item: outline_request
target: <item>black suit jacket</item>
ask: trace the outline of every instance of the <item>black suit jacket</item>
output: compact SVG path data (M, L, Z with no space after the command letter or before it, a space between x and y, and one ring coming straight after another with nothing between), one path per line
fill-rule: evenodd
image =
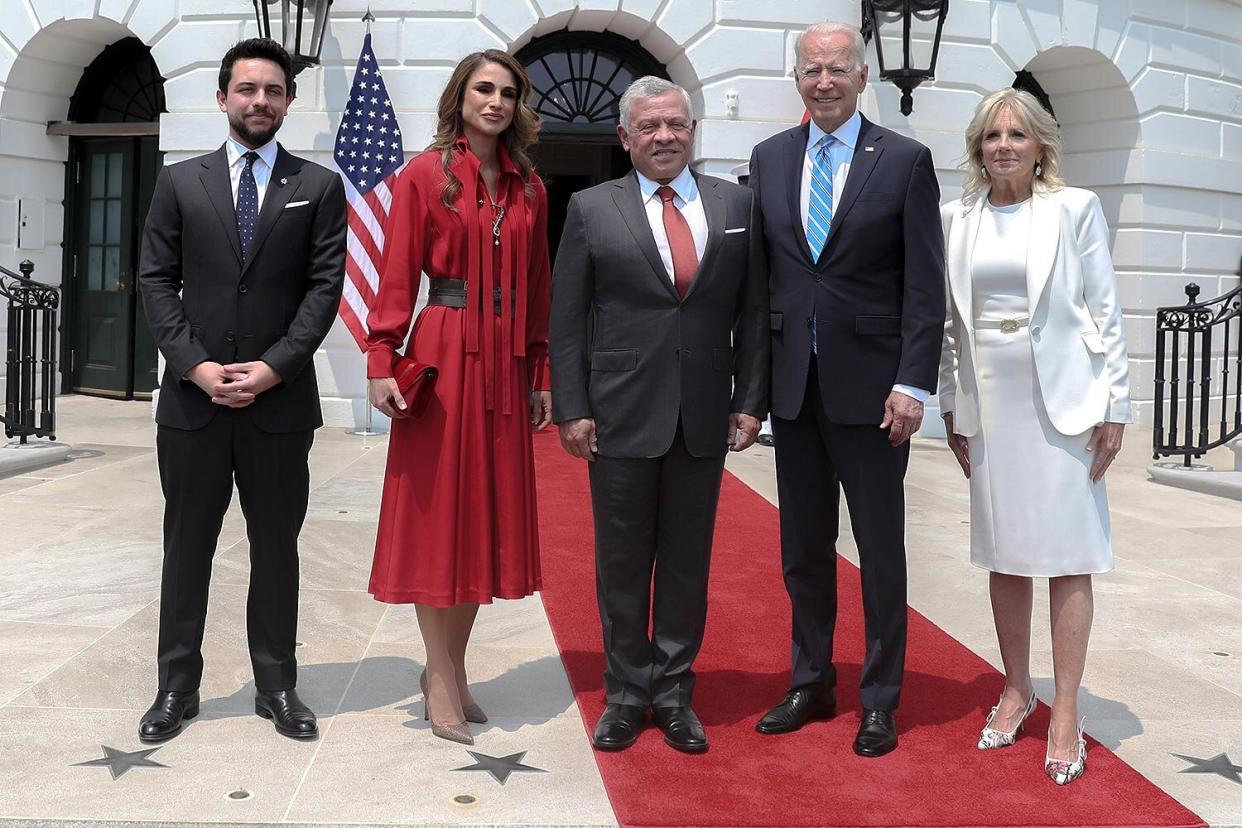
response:
M945 315L943 238L939 216L939 190L929 149L919 143L863 119L847 182L836 203L826 247L817 262L811 257L802 225L799 194L809 129L805 124L775 135L756 146L750 159L749 184L755 194L770 269L772 360L772 413L784 419L796 418L802 406L811 352L810 329L812 314L816 320L820 390L829 420L845 424L880 424L884 403L895 383L934 391Z
M593 417L601 456L625 458L659 457L671 447L680 414L686 447L694 457L722 456L727 450L729 412L749 413L762 419L766 415L769 354L767 280L761 244L754 231L752 195L744 187L708 176L695 175L708 224L708 240L696 277L682 300L662 262L643 205L638 177L633 173L573 195L555 263L550 333L554 421Z
M201 389L182 377L194 366L208 359L222 364L261 360L273 367L283 381L257 397L247 409L257 426L272 433L310 430L323 424L312 357L334 322L343 286L346 230L344 188L337 174L279 148L247 260L243 264L226 153L223 147L213 153L168 166L158 177L146 223L140 262L140 282L146 315L155 341L166 361L156 415L158 424L191 431L206 426L219 409Z

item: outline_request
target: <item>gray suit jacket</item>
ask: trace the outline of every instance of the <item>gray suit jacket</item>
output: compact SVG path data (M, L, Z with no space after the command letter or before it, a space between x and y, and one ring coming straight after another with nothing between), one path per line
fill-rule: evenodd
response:
M720 456L727 451L729 412L767 416L769 350L767 273L761 240L755 230L751 192L735 183L695 174L708 223L708 241L696 276L683 300L679 297L661 259L642 204L638 177L633 173L573 195L554 268L550 339L554 421L594 417L600 455L623 458L661 457L670 448L680 419L687 448L694 457Z

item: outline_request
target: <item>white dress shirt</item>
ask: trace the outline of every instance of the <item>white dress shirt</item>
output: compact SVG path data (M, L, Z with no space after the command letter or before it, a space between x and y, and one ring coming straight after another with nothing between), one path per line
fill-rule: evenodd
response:
M834 209L844 191L861 126L861 115L856 111L848 120L830 134L837 140L830 143L828 152L833 172L833 195ZM812 119L809 123L810 129L804 162L800 191L800 212L804 232L809 234L808 223L811 184L814 167L814 157L822 140L828 135Z
M254 163L252 169L257 189L258 210L261 210L267 188L278 151L277 140L274 138L266 144L254 150L259 157ZM226 142L225 148L229 166L229 173L234 205L236 206L241 175L246 164L244 155L251 150L230 138Z
M852 116L830 134L837 140L830 142L828 151L833 173L833 202L834 210L844 192L861 127L861 116L856 109ZM804 232L809 236L808 223L811 184L814 168L814 157L827 134L812 119L809 123L809 132L800 187L800 212ZM931 396L930 391L896 383L892 389L923 403Z
M668 184L675 192L673 203L682 213L690 229L695 246L697 259L701 264L708 238L708 224L697 184L687 166L679 175ZM662 185L636 171L646 215L668 276L675 284L672 254L663 220L663 203L656 192Z

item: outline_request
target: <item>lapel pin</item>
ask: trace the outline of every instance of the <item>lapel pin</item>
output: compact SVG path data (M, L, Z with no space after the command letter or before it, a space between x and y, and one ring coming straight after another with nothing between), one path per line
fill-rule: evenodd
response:
M284 185L288 183L288 182L287 178L281 178L280 180L280 184Z

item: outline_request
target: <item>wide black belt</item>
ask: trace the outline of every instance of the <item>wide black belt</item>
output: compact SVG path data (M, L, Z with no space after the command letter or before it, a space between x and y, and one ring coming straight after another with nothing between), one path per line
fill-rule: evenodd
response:
M437 278L430 280L428 305L436 305L462 309L468 307L466 280ZM502 290L499 286L493 289L493 304L495 314L502 315ZM511 290L509 294L510 298L510 309L516 313L516 292Z

